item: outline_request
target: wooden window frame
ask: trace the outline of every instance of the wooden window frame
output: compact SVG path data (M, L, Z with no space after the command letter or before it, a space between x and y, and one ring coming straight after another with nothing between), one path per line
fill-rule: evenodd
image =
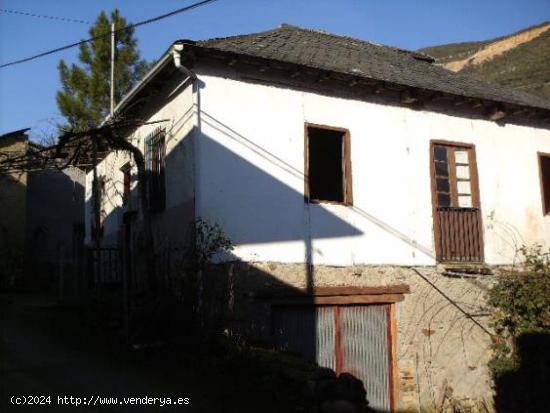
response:
M545 195L544 186L544 181L542 163L542 158L550 158L550 153L538 152L537 153L538 164L539 172L539 176L541 196L542 208L543 216L550 216L550 202L547 202ZM550 193L549 196L550 198Z
M309 123L304 123L304 199L305 203L316 204L330 204L352 206L353 202L352 167L351 164L351 143L350 134L349 129L319 124ZM324 130L339 132L343 134L343 151L342 160L344 168L344 184L343 188L344 192L344 198L343 202L327 200L312 199L310 196L309 173L309 135L308 128L326 129Z
M130 205L131 185L132 181L131 170L131 164L128 162L121 167L120 170L123 176L123 187L122 196L123 206L127 207Z
M472 208L481 208L476 151L475 145L461 142L440 140L430 140L430 174L432 198L432 205L434 209L438 207L437 192L437 188L434 151L434 146L444 146L468 150L471 155L469 162L470 182L471 186ZM448 158L451 204L458 205L458 199L455 156L453 151L451 156Z

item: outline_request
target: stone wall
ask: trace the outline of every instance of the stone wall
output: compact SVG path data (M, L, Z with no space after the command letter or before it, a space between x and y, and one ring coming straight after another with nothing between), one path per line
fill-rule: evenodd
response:
M443 268L431 267L361 266L351 267L335 267L321 266L314 269L312 276L314 287L351 286L388 286L407 283L411 292L405 295L404 300L396 304L396 326L397 370L394 376L398 382L399 411L439 411L459 406L467 411L492 411L492 384L487 365L491 355L491 341L487 311L484 307L486 290L491 282L492 276L456 278L444 274ZM235 262L211 266L204 273L203 313L213 329L230 329L267 345L270 339L271 301L265 297L267 292L282 289L294 290L306 288L307 268L302 264L258 263Z
M6 175L0 175L0 243L21 249L24 242L26 196L27 172L15 171ZM22 155L26 153L27 147L26 135L22 134L17 136L4 137L0 142L0 152L10 157Z
M25 210L27 194L27 173L23 171L18 171L6 174L0 174L0 259L1 263L0 274L0 290L13 287L20 284L22 275L23 263L23 252L25 228ZM22 133L14 136L3 136L0 140L0 153L9 157L23 155L27 149L26 135Z

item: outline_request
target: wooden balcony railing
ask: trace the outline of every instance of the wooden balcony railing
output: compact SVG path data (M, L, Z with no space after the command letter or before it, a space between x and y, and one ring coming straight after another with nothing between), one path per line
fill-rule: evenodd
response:
M437 255L440 262L474 262L479 263L483 262L483 246L481 220L480 212L478 208L439 207L436 209L437 219L436 235L438 238L438 248Z

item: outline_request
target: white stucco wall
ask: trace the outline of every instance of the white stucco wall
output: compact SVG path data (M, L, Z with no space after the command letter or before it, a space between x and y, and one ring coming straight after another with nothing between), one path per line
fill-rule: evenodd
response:
M144 123L161 121L165 122L146 124L136 129L129 139L132 144L138 147L145 153L145 138L158 127L162 126L166 128L166 207L164 212L159 216L162 221L169 217L173 222L167 226L178 229L189 221L189 216L177 216L185 213L181 209L190 209L192 214L194 196L192 131L196 121L196 112L194 111L192 86L190 84L162 106L155 114L144 120ZM98 164L97 172L99 177L106 177L105 194L102 200L102 220L104 227L104 244L112 245L117 243L116 235L122 224L122 215L123 173L119 169L131 160L128 154L121 151L114 151ZM92 191L93 171L88 171L86 178L86 243L91 243ZM132 204L138 206L140 201L137 189L137 168L132 161Z
M454 141L474 144L476 149L485 245L485 259L488 264L507 264L513 262L517 246L538 242L550 246L550 216L543 216L542 210L537 151L550 152L550 130L515 125L500 126L493 122L334 97L280 87L236 81L199 67L197 71L201 85L199 98L188 85L146 121L167 120L166 219L176 223L182 213L174 211L177 206L193 204L195 215L220 224L236 245L235 256L251 261L304 262L310 252L315 264L333 265L378 264L411 265L433 265L435 261L430 179L429 148L431 139ZM350 130L354 206L304 204L304 126L305 122L344 128ZM122 223L122 174L119 168L128 161L126 154L113 152L98 166L99 175L108 175L107 195L102 205L105 239L110 241ZM86 178L86 241L90 243L91 171ZM132 142L143 150L144 138L158 125L143 125L131 136ZM195 125L200 125L200 135L190 133ZM200 106L200 119L195 115Z
M515 249L523 243L539 242L550 246L550 217L542 213L537 151L550 152L550 130L513 125L500 126L494 122L326 96L284 88L236 81L199 68L201 135L197 141L196 214L221 224L236 246L234 254L247 261L304 262L310 238L314 264L337 265L371 264L430 265L435 263L429 160L430 139L472 143L476 148L485 243L485 259L488 264L505 264L513 262ZM304 122L346 128L350 130L354 207L335 205L308 205L304 203Z

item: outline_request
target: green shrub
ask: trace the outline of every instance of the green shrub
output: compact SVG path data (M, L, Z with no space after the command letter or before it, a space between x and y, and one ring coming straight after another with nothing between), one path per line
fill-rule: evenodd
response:
M522 247L520 251L524 258L523 271L513 271L500 277L494 287L489 291L488 303L495 308L493 323L497 335L512 339L526 333L540 333L550 331L550 251L543 251L542 246L536 245L532 247Z
M523 411L544 411L550 401L547 389L550 377L550 251L544 251L540 244L530 247L523 247L520 251L524 259L521 270L508 273L501 276L489 292L488 301L494 308L493 317L493 325L496 333L493 344L494 355L489 365L495 383L495 406L497 411L505 413Z
M250 411L275 412L292 412L304 407L304 390L308 379L317 367L312 363L294 354L249 345L239 336L228 333L208 338L201 346L197 369L209 372L209 385L216 389L216 396L222 403L226 412L246 412Z

